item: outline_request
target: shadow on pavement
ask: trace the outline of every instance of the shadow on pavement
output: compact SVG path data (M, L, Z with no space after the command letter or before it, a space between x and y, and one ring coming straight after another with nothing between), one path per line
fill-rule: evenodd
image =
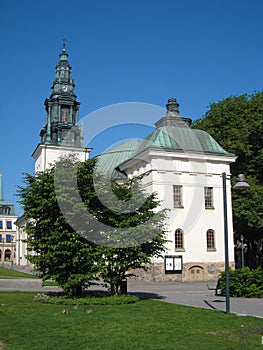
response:
M223 311L220 309L219 309L210 302L206 300L204 300L204 303L212 309L215 310L223 312L225 311ZM222 300L214 300L211 302L216 303L223 303L226 301Z

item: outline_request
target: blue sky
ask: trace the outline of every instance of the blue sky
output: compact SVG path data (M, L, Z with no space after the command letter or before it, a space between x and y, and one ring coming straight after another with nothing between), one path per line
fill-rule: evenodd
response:
M23 172L33 173L34 163L31 155L39 141L39 132L45 121L44 99L49 97L51 85L55 75L55 69L62 47L62 38L67 37L67 50L76 86L75 90L81 103L80 119L100 108L113 104L129 102L148 103L164 107L169 97L176 97L180 105L181 115L195 119L203 117L210 103L219 101L229 96L262 91L263 77L263 47L262 43L263 31L263 0L183 0L140 0L128 1L122 0L102 1L78 0L73 1L47 0L43 1L29 0L0 0L0 39L1 44L0 71L1 82L0 87L1 98L0 113L1 123L0 152L0 168L3 174L5 200L16 204L19 216L23 212L17 203L16 188L21 182ZM96 144L93 155L99 152L112 142L109 135ZM90 126L101 123L95 118L90 117Z

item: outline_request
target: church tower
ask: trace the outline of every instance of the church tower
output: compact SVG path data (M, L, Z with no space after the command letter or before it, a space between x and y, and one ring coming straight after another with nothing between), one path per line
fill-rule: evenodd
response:
M71 73L71 67L68 61L68 55L66 51L66 47L64 42L62 51L59 56L59 61L56 66L56 72L55 79L52 84L50 97L46 99L44 103L46 112L46 123L42 128L40 132L40 142L36 148L32 155L35 160L35 172L44 171L55 161L62 156L74 153L81 162L87 159L89 155L90 149L85 148L83 141L83 133L78 124L78 113L80 104L76 99L76 95L74 90L75 86Z

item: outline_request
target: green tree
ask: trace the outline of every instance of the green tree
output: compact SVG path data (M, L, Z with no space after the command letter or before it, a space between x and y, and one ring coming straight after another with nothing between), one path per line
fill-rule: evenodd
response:
M26 174L24 180L25 186L20 188L18 193L24 208L24 214L27 220L28 245L33 254L27 257L35 264L40 276L44 280L51 278L58 282L66 292L79 295L83 287L86 287L102 278L103 282L108 285L113 295L120 292L121 280L134 274L130 271L137 268L144 268L145 263L149 263L151 257L158 256L164 251L165 235L164 223L165 217L165 211L157 212L158 202L155 194L145 195L141 189L139 179L131 180L121 184L113 180L108 181L103 174L96 175L97 183L96 187L94 177L97 160L92 159L82 163L76 162L71 156L60 160L49 170L38 173L34 176ZM114 206L112 209L112 201L115 197Z
M233 190L233 215L235 235L236 240L240 240L241 233L244 237L247 246L246 263L249 267L263 266L263 257L262 253L263 241L263 172L262 168L263 162L263 92L258 92L250 95L246 94L239 96L231 96L217 103L212 103L204 118L198 120L194 122L193 127L207 131L227 151L233 153L237 156L236 162L231 165L231 171L234 179L239 173L244 173L251 187L249 191L237 194Z

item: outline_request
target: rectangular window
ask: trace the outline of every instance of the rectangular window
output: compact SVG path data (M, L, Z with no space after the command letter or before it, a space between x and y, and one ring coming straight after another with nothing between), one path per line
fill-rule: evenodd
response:
M205 187L204 190L205 204L205 208L214 208L213 205L213 188L211 187Z
M62 107L61 110L61 121L64 122L69 122L70 118L70 109L66 107Z
M3 229L3 223L4 222L0 221L0 229Z
M6 228L8 229L12 229L12 221L6 221Z
M183 207L182 190L182 186L178 185L174 185L173 188L174 205L175 208L181 208Z
M2 242L2 234L0 234L0 242Z
M12 239L10 234L6 234L6 241L7 243L11 243Z

